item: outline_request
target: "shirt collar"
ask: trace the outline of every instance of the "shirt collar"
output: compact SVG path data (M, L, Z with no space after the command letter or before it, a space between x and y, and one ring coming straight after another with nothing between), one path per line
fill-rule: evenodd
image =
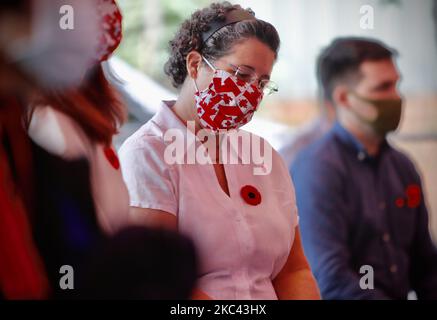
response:
M187 127L184 124L174 113L171 109L175 103L175 101L162 101L161 107L155 115L152 120L160 129L163 134L170 129L179 129L183 131L185 136Z
M165 141L166 144L170 144L173 142L165 140L166 133L169 133L170 129L174 133L169 136L184 140L180 140L183 144L183 152L178 155L177 163L186 163L189 161L186 159L189 148L196 148L200 143L193 131L190 131L188 127L184 124L182 120L177 117L175 113L171 110L175 103L174 99L171 101L163 101L160 108L151 121L159 128L159 133L162 137Z
M370 156L362 143L352 134L337 121L336 121L334 125L332 130L335 136L354 153L355 153L356 157L359 161L373 161L378 159L388 146L387 140L385 138L381 146L379 154L376 156Z

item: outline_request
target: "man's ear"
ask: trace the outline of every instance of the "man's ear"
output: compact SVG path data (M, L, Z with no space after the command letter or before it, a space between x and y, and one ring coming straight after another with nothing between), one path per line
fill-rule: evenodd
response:
M202 62L202 57L200 53L196 51L191 51L187 56L186 61L186 65L188 76L194 79L197 79L198 75L198 71Z
M335 106L349 108L350 106L350 92L349 88L345 85L337 85L334 89L332 95L333 102Z

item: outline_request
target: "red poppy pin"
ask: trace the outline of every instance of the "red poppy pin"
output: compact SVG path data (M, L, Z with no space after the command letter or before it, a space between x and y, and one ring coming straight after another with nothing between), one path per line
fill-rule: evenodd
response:
M261 196L260 192L254 187L249 185L245 185L247 186L242 187L240 193L245 202L249 204L249 205L256 206L260 204L262 199Z
M416 208L420 205L422 200L421 197L421 190L420 186L415 184L412 184L407 187L405 191L405 196L407 197L400 197L396 199L395 203L397 207L401 208L405 206L406 205L410 208Z
M110 147L105 147L104 150L105 155L110 164L117 170L120 168L120 163L118 158L114 150Z

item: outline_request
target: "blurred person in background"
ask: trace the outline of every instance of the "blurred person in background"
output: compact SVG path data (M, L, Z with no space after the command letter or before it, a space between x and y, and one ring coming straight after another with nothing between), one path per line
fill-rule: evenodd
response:
M171 52L165 70L177 88L181 88L177 101L164 102L158 112L151 120L125 141L120 151L123 174L129 190L132 216L141 225L156 225L178 231L192 238L199 252L200 266L197 289L192 298L199 299L319 299L318 289L301 247L295 201L288 196L295 192L287 169L279 155L270 147L266 152L272 151L272 171L264 175L255 175L253 161L247 165L226 163L217 137L219 132L224 133L220 138L227 139L251 119L264 95L278 90L269 78L278 53L280 40L276 29L270 24L256 18L251 10L244 10L238 5L223 2L213 4L195 12L183 23L170 45ZM177 130L210 157L211 163L168 163L164 153L170 143L163 138L168 130ZM195 135L205 128L214 142L210 150L202 144L206 141Z
M303 150L297 157L291 171L295 184L304 249L325 299L407 299L410 290L414 290L419 299L437 299L437 250L431 239L428 227L428 215L420 177L410 159L387 142L387 135L397 129L401 116L403 101L398 90L400 76L394 61L396 53L381 42L371 39L346 37L335 39L322 54L320 69L320 83L325 96L336 108L337 120L333 127L326 135Z

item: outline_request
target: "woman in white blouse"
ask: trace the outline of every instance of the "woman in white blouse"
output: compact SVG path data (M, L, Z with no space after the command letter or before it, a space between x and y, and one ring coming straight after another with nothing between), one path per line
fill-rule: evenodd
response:
M200 257L200 271L197 288L192 298L209 299L317 299L321 296L303 252L298 229L298 218L293 186L287 169L280 156L263 140L238 128L250 120L264 94L278 90L269 79L280 43L278 33L271 24L255 18L252 11L224 2L195 12L189 20L185 21L171 43L171 55L165 69L176 87L181 88L177 101L164 102L156 115L125 142L120 150L120 158L124 178L130 194L131 216L138 224L156 225L179 230L194 241ZM253 152L260 144L264 155L263 165L258 161L262 152ZM240 147L235 141L243 143Z

